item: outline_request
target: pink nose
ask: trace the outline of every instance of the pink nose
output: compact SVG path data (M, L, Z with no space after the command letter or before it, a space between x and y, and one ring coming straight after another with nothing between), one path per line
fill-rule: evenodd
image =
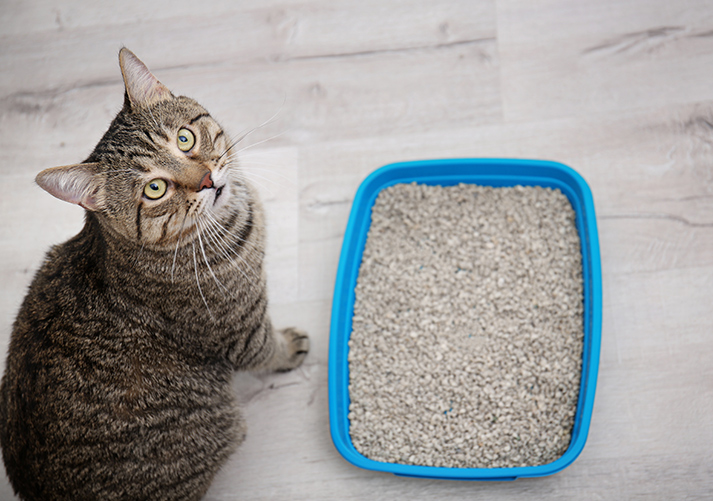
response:
M206 188L212 188L213 186L213 182L210 176L210 172L206 172L201 181L198 188L198 192Z

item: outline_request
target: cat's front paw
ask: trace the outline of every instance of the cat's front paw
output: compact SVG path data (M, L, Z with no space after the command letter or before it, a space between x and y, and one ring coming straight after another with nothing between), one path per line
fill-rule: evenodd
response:
M305 331L292 327L277 331L277 335L282 337L283 345L283 356L275 370L279 372L287 372L300 366L303 362L309 351L310 343L308 335Z

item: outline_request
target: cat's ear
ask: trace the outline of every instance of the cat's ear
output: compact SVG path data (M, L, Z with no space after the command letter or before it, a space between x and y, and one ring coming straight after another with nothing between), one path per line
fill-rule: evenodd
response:
M119 54L119 62L125 86L125 104L131 108L147 106L166 100L171 99L173 96L169 89L162 84L149 70L144 63L140 60L128 49L124 47Z
M62 200L79 205L90 211L97 211L102 209L104 200L104 181L98 170L99 163L81 163L77 164L46 169L37 175L36 180L37 184L49 193Z

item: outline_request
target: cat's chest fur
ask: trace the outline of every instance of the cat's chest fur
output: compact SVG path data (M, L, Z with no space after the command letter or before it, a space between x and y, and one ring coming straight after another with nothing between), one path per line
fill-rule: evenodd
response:
M36 287L58 298L58 307L41 315L36 314L43 308L38 304L29 310L28 320L33 323L55 321L59 318L71 318L74 324L83 323L94 331L92 335L109 340L116 338L129 347L150 343L157 349L170 349L189 358L219 360L226 356L231 344L247 334L252 325L248 322L251 311L262 305L265 283L262 261L264 250L264 225L261 204L252 196L237 208L230 208L219 222L221 233L204 234L201 241L171 251L150 249L107 232L101 223L90 215L82 232L72 240L54 248L37 280Z

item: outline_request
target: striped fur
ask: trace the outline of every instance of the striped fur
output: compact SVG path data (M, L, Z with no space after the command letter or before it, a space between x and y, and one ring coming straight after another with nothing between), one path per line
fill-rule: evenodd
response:
M84 229L72 239L51 249L34 279L15 322L0 391L0 440L7 475L22 500L200 499L217 471L243 439L247 429L229 387L233 370L289 370L301 364L310 346L306 335L297 329L274 331L268 315L263 262L265 230L261 204L236 165L234 146L206 110L189 98L172 96L126 48L120 57L126 88L125 105L88 159L81 164L44 171L37 181L54 195L87 208ZM157 178L167 180L168 192L159 200L148 199L142 191L148 182ZM176 147L176 133L188 127L195 137L195 146L187 154ZM212 186L207 187L205 172L209 172Z

